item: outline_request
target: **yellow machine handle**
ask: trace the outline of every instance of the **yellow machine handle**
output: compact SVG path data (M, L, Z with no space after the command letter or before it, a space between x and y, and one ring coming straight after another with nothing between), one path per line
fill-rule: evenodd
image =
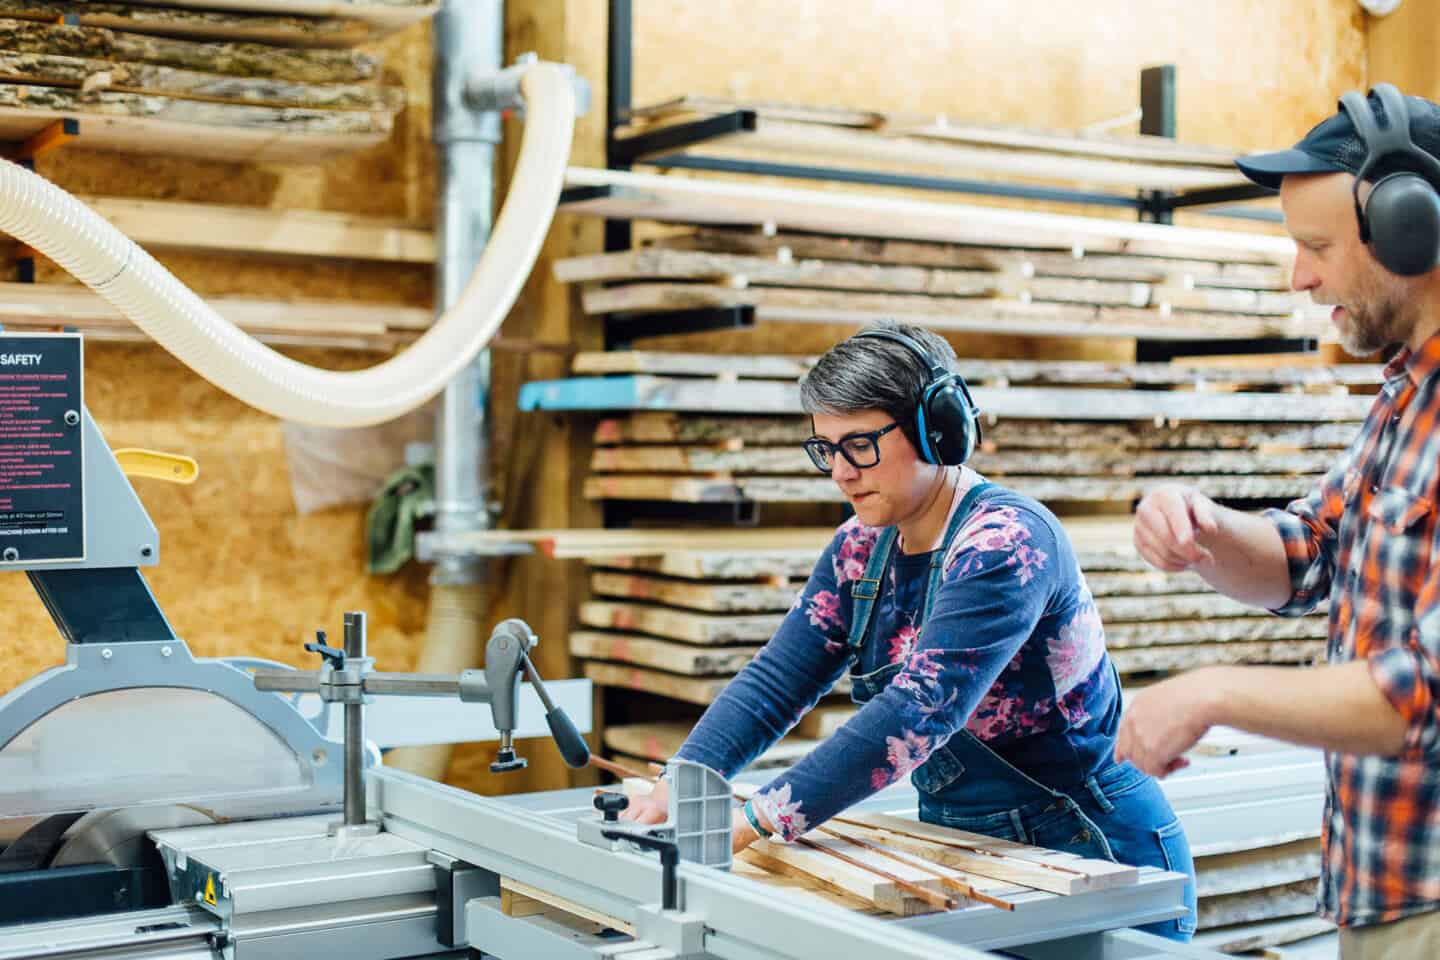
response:
M181 484L191 484L198 478L199 470L198 463L191 457L139 448L123 448L112 451L126 476L135 476Z

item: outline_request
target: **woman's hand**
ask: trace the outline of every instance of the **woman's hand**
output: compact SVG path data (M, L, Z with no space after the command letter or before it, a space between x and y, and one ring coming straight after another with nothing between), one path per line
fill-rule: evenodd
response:
M650 794L643 796L630 796L628 808L620 813L620 818L648 825L662 823L668 818L668 804L669 786L667 781L661 779L656 782Z
M738 854L747 848L759 838L759 834L746 818L743 807L736 806L732 815L732 854Z

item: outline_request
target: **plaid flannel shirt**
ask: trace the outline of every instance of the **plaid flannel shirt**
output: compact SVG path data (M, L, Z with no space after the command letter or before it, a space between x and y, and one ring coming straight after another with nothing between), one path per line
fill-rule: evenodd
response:
M1322 833L1323 856L1318 898L1320 912L1345 927L1381 923L1440 908L1440 709L1440 511L1436 504L1440 455L1440 337L1429 338L1417 351L1403 350L1385 367L1383 387L1351 447L1310 496L1266 515L1280 530L1289 564L1293 596L1277 613L1299 616L1329 598L1329 662L1368 660L1375 684L1408 724L1403 753L1394 757L1327 754L1329 784Z

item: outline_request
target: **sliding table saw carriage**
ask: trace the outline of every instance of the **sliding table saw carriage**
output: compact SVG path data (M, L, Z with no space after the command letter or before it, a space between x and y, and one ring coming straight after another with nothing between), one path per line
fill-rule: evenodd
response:
M518 619L499 623L488 642L485 667L455 677L377 673L366 655L364 614L345 614L343 648L309 643L324 665L308 673L254 660L197 660L168 624L138 569L159 562L158 532L82 401L82 342L75 334L0 336L0 568L26 571L67 644L66 662L0 697L0 957L403 957L438 956L679 958L978 957L991 948L1026 957L1196 957L1212 955L1125 928L1179 915L1184 877L1150 868L1135 870L978 838L937 834L914 822L914 798L897 787L878 796L805 847L763 843L730 867L731 785L700 765L673 764L670 821L653 829L615 821L619 795L577 790L489 799L382 767L365 727L365 703L392 694L489 703L500 745L496 770L517 766L512 737L541 734L540 712L571 765L586 761L585 743L545 690L525 653L537 640ZM466 729L462 736L478 740L474 709L455 703L421 721ZM990 861L990 878L950 867ZM1038 887L1002 881L995 876L1041 876ZM824 876L826 891L794 878Z

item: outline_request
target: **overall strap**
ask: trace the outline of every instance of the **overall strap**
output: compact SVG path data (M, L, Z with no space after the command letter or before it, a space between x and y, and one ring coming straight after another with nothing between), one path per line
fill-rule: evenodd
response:
M920 625L922 631L929 616L940 585L945 557L948 553L951 542L964 525L979 493L994 485L986 480L968 490L952 515L940 548L932 553L927 582Z
M864 644L873 611L880 592L880 588L898 533L897 528L891 526L883 529L873 547L862 576L850 583L850 591L853 604L848 642L852 660L858 663L860 652Z

